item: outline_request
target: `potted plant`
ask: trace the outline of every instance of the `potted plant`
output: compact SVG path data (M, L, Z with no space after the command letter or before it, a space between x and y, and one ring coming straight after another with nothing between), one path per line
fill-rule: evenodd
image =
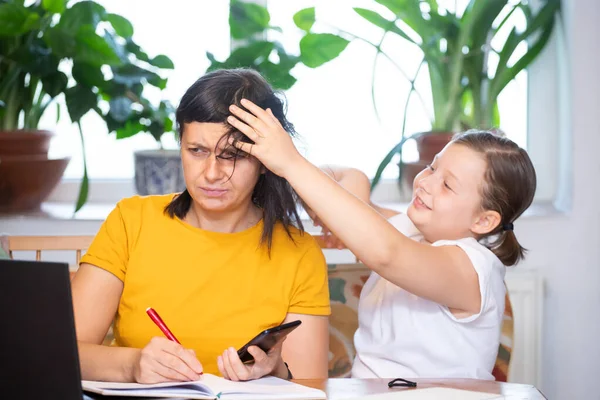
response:
M157 143L158 149L154 150L141 150L134 152L134 160L135 172L134 177L136 192L141 195L165 194L184 191L185 187L180 151L176 149L165 149L162 144L161 139L165 134L174 133L174 116L175 110L169 101L161 101L159 105L155 107L145 100L139 113L131 113L129 117L132 121L127 121L126 126L140 124L140 120L145 122L145 126L139 126L133 129L123 129L117 131L117 140L129 137L143 131L151 134Z
M407 165L406 177L411 184L414 177L448 142L455 132L471 128L492 129L499 126L498 96L510 81L535 60L546 44L552 32L556 15L560 9L560 0L545 0L539 8L535 8L525 1L512 3L507 0L470 0L464 10L450 11L433 1L374 0L389 10L393 18L387 18L372 10L363 8L354 8L355 12L367 21L381 29L381 39L376 43L353 33L334 29L332 33L313 33L312 29L315 19L314 8L305 9L296 14L297 26L307 31L300 44L302 62L311 67L317 67L337 56L352 40L360 40L371 44L376 50L373 74L375 74L377 61L380 57L394 59L381 48L387 36L397 36L418 48L422 55L422 60L414 76L403 75L412 86L404 101L404 119L399 141L388 153L379 165L372 183L372 189L379 182L383 170L398 153L401 158L403 146L408 139L416 139L420 157L418 162ZM423 132L408 136L405 131L408 106L412 96L418 93L415 88L415 82L425 67L428 72L433 103L433 112L430 132ZM522 13L526 21L526 28L521 32L514 26L502 43L497 44L502 29L514 13ZM321 58L314 61L313 52L324 46L333 47L340 51L327 54L321 53ZM527 48L522 51L523 42Z
M133 28L130 22L121 16L107 12L101 5L93 1L44 0L25 3L18 0L0 0L0 131L0 211L13 211L37 208L60 179L68 160L48 160L47 153L50 133L39 129L39 121L45 110L53 104L61 104L56 100L63 97L70 118L79 128L82 145L81 118L90 111L98 113L105 121L109 132L117 132L117 136L130 135L149 128L146 115L138 110L140 104L148 103L142 93L146 83L164 89L167 80L159 74L164 70L174 68L171 60L162 54L151 58L132 40ZM88 179L84 156L84 172L76 208L80 209L87 199Z
M212 53L207 52L207 57L211 63L207 71L208 72L218 69L229 68L250 68L256 70L271 84L274 89L289 90L296 82L296 78L291 74L291 70L300 62L300 56L288 53L280 42L268 38L267 33L272 30L281 32L280 28L270 25L270 15L266 7L253 3L236 0L231 0L230 5L229 22L231 38L237 43L225 61L217 61Z

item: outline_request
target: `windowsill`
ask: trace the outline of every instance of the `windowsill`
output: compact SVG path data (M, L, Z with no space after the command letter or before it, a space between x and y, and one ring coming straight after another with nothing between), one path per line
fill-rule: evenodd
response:
M108 202L88 203L74 216L74 207L73 203L67 202L45 202L40 211L12 214L0 214L0 221L5 220L51 220L64 221L68 220L77 221L103 221L115 206L115 203ZM525 219L545 217L564 216L565 212L559 209L551 202L538 202L533 204L521 217ZM403 202L380 202L381 206L405 213L408 203ZM302 220L308 220L307 215L302 213Z

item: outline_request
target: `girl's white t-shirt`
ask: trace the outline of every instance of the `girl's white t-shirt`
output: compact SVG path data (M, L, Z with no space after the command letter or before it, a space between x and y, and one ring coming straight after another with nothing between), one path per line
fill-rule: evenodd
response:
M358 378L468 378L493 380L492 370L497 356L505 301L505 267L491 251L472 237L458 240L446 240L435 242L432 246L459 246L469 257L478 275L481 298L481 309L477 314L461 319L454 316L447 307L409 293L372 272L361 293L359 304L359 326L354 339L357 353L353 365L352 376ZM421 241L423 237L405 213L388 219L399 231L414 240Z

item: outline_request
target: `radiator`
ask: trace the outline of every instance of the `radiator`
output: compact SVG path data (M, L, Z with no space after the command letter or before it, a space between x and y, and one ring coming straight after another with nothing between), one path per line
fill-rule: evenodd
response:
M541 335L543 331L542 321L543 311L543 288L542 279L535 270L530 269L508 268L505 280L509 293L513 309L514 327L513 346L508 377L509 382L532 384L539 387L541 383Z

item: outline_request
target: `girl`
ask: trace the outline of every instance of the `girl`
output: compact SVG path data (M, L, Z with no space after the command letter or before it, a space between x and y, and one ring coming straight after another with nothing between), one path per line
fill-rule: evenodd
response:
M245 100L240 103L248 112L237 106L231 106L228 122L247 136L254 144L232 140L234 146L258 158L267 168L286 179L327 228L373 271L362 292L359 307L359 328L355 336L357 354L353 367L354 377L454 377L493 379L491 373L497 353L505 292L503 281L506 266L513 265L523 258L524 252L513 233L513 222L531 205L536 185L535 170L526 152L509 140L486 132L467 133L454 139L413 182L413 197L406 214L391 215L388 221L382 215L346 190L300 155L271 112Z

